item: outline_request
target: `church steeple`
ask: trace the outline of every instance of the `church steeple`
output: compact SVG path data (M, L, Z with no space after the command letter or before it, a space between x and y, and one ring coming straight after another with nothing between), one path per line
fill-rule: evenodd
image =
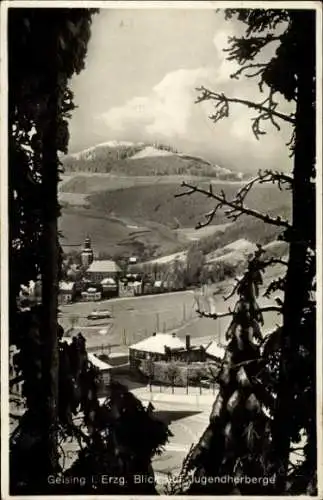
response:
M91 240L89 236L87 236L84 242L84 246L81 255L82 265L85 266L89 266L93 261L93 251L91 245Z

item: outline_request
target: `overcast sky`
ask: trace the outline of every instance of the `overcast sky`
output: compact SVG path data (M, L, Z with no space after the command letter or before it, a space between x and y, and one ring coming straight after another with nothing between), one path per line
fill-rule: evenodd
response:
M230 79L230 75L237 67L234 63L226 62L223 49L227 44L227 37L238 33L243 27L240 23L225 21L223 15L212 10L164 9L145 9L131 10L103 9L94 17L85 70L73 79L72 86L77 107L70 124L71 129L70 152L75 152L98 143L112 140L147 141L158 141L170 144L188 153L198 154L215 160L223 166L252 170L269 167L286 170L291 166L286 146L290 133L289 125L283 124L280 133L268 125L268 134L257 141L251 131L251 117L255 115L240 105L231 108L231 116L215 125L209 119L210 103L195 104L197 85L203 85L213 90L225 92L229 96L263 100L256 84L249 79L238 81ZM282 102L282 109L286 110L287 103Z

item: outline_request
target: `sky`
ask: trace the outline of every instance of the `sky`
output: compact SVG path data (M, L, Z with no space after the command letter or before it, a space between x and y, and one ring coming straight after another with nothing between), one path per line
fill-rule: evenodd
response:
M280 132L267 125L267 134L257 141L251 130L251 118L256 115L242 105L233 105L230 110L230 116L215 125L208 117L213 108L211 103L194 103L198 94L196 87L203 85L211 90L223 92L230 96L262 101L264 97L259 91L256 81L244 78L238 81L230 78L230 74L239 68L235 63L226 61L224 49L227 45L227 37L242 32L244 26L236 21L225 21L223 14L207 9L101 9L100 13L94 16L85 69L71 81L77 107L70 122L70 153L76 152L99 143L115 140L161 142L173 146L186 153L197 154L213 161L224 167L252 171L260 168L291 169L291 163L286 146L291 132L289 125L283 123ZM272 44L264 58L271 56L277 47ZM281 111L288 111L288 104L281 101Z

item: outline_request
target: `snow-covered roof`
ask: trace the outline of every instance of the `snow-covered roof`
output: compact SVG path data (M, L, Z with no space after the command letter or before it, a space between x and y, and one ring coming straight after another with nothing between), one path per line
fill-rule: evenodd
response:
M119 353L121 352L113 352L115 353L110 353L109 355L109 359L116 359L122 357L122 358L127 357L128 357L128 354L123 352Z
M216 341L212 341L206 348L206 354L221 359L223 359L225 352L225 348L219 345Z
M185 348L185 344L182 340L175 336L171 334L163 333L157 333L152 336L142 340L137 343L130 346L130 349L153 353L164 354L165 352L165 346L173 350Z
M112 368L112 366L105 362L100 359L92 353L88 353L88 359L93 365L101 370L108 370Z
M71 344L73 340L73 338L71 337L62 337L61 341L67 343L67 344Z
M96 260L91 263L91 264L87 270L88 273L94 272L99 273L103 272L116 273L120 272L121 270L117 264L114 261L110 260Z
M112 278L110 277L106 278L105 278L101 281L101 285L116 285L116 281Z
M62 291L72 291L75 285L75 283L73 282L69 282L61 281L59 284L59 290Z

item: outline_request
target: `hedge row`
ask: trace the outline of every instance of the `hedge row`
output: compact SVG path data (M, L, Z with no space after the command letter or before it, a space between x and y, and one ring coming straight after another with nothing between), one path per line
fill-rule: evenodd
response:
M206 380L212 383L219 370L219 366L217 364L209 362L208 363L196 362L188 364L177 362L167 362L163 361L153 362L143 360L140 365L139 370L152 382L184 387L187 385L200 385L201 380Z

